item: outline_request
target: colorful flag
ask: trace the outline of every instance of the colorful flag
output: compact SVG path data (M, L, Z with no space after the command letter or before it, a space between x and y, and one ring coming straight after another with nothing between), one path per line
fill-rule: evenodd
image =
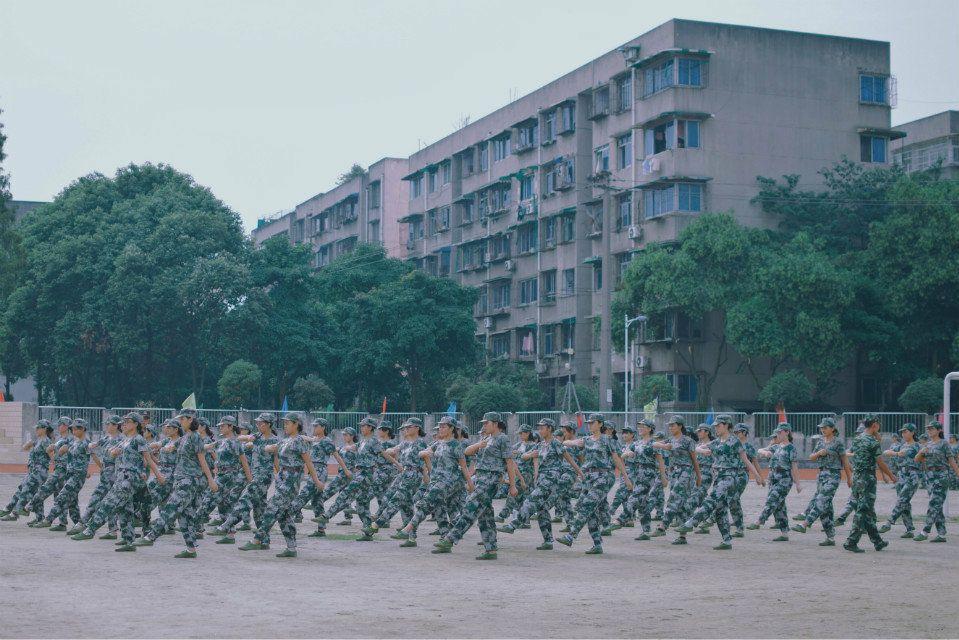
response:
M183 402L181 406L182 409L196 409L196 402L195 393L191 393Z
M658 411L658 398L655 398L654 400L647 404L643 407L644 414L644 418L648 420L655 420L656 415Z
M783 423L787 422L786 411L784 407L783 403L779 403L777 406L778 423Z
M282 403L282 405L280 411L283 412L288 412L289 410L288 404L288 400L287 396L284 396Z
M382 414L386 414L387 410L387 398L384 396L382 404L381 412L381 416Z
M710 409L706 417L705 423L711 425L713 424L714 420L714 411L712 406L710 406Z
M457 405L456 401L451 401L447 409L446 413L451 416L454 416L457 412Z
M5 397L4 392L0 391L0 403L6 402L5 401Z

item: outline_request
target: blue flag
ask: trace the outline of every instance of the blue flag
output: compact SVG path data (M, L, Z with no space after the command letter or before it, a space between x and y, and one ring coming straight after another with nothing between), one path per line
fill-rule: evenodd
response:
M284 397L281 408L281 412L288 412L289 408L288 407L288 401L287 396L284 396Z
M712 406L711 405L709 412L706 417L706 421L705 419L706 424L712 425L714 421L714 411Z
M451 401L448 407L446 412L447 414L452 416L456 414L457 410L457 404L455 400Z

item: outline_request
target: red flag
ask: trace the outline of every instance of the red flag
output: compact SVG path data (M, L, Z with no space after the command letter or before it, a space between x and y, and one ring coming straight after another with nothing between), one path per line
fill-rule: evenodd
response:
M577 425L580 430L583 426L584 422L583 421L583 417L581 413L577 413Z
M381 414L385 414L387 409L387 398L385 397L384 396L382 405Z
M783 423L787 422L786 413L783 403L779 403L777 406L778 422Z
M4 392L0 391L0 403L6 402L5 401L5 399Z

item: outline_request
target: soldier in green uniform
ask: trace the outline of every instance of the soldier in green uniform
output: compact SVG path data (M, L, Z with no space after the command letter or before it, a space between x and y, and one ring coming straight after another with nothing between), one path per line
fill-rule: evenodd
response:
M728 506L732 522L732 537L744 537L744 515L742 507L741 498L748 485L749 473L745 465L738 465L737 483L728 502ZM759 463L757 450L748 438L749 430L747 424L739 423L733 427L733 434L739 439L747 458L752 464L756 474L756 478L761 487L766 483L762 475Z
M46 420L41 419L35 427L35 438L23 445L22 450L29 451L27 467L27 474L8 504L0 513L0 521L16 521L19 515L24 515L28 513L25 508L32 500L35 494L47 479L49 471L50 454L47 449L51 446L51 437L53 433L53 426Z
M256 434L237 437L252 460L251 471L252 479L242 491L232 510L223 523L212 532L225 538L232 528L252 512L253 521L259 528L267 503L267 496L275 474L279 469L274 453L266 448L279 443L274 428L275 418L273 414L264 412L259 414L255 420ZM217 540L221 544L231 544L236 540Z
M786 498L791 487L795 485L797 493L801 493L801 485L798 471L797 454L792 442L791 427L788 423L780 423L773 432L774 442L768 447L758 451L759 457L770 458L769 467L770 472L768 478L769 488L765 505L756 522L748 526L747 529L759 529L770 515L774 517L776 526L781 534L772 540L776 542L788 542L789 525L786 504Z
M884 452L884 456L896 461L897 475L896 487L897 501L886 523L879 528L879 533L885 533L891 530L892 525L901 517L906 530L900 537L905 538L913 538L915 529L912 514L912 508L911 501L919 486L920 463L916 459L919 452L920 446L916 438L916 425L906 422L899 431L901 438L899 446L894 446Z
M852 445L853 489L854 509L855 513L853 526L843 547L847 550L858 553L864 552L857 544L864 532L869 537L878 552L889 544L882 539L876 525L875 503L876 495L876 470L877 466L891 477L893 475L881 457L882 451L878 437L881 422L877 416L871 415L863 419L864 431L854 439Z
M30 527L37 527L44 519L44 502L48 496L55 495L61 490L67 478L67 453L73 437L70 431L73 419L62 415L57 422L58 438L48 446L48 453L52 458L54 466L53 470L36 492L32 499L29 508L35 515L35 519L27 525Z
M652 537L663 536L670 525L674 523L681 524L692 515L696 491L702 482L701 472L695 449L696 445L686 431L684 418L680 415L673 415L670 419L668 425L671 437L668 442L654 442L653 447L659 450L670 452L669 498L662 516L662 522L651 535ZM677 545L686 544L686 535L680 532L680 536L671 543Z
M917 542L926 540L935 526L938 535L929 541L938 543L945 542L946 527L943 507L946 499L950 481L950 467L953 472L959 474L959 466L948 444L943 438L943 425L936 420L925 425L929 443L919 450L915 460L925 463L929 501L923 531L914 538Z
M427 447L422 437L425 435L421 419L411 416L401 426L403 440L399 444L386 451L387 456L401 466L403 470L399 475L386 503L378 512L375 524L377 529L387 527L393 515L400 511L404 523L413 518L414 497L421 486L428 485L430 474L430 464L418 455Z
M847 460L844 444L838 439L835 421L827 417L821 421L819 428L821 433L820 446L810 455L810 460L818 462L819 468L816 491L805 513L804 522L791 528L795 531L804 533L817 519L821 519L826 538L819 546L835 546L835 530L833 518L833 500L843 474L845 474L848 487L852 488L852 471Z
M82 419L76 419L70 427L74 438L69 445L64 445L60 452L66 454L66 476L63 486L56 496L53 507L45 519L37 524L37 528L49 527L51 531L63 532L67 530L67 519L69 515L75 525L79 524L81 520L78 498L82 487L89 475L88 469L91 455L89 447L91 441L86 437L87 423ZM52 525L59 517L60 525Z

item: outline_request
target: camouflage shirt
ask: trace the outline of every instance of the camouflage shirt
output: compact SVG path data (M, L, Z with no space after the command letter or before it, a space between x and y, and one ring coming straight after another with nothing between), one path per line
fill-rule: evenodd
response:
M791 469L793 463L797 458L796 450L792 443L788 443L780 445L771 445L772 455L769 464L770 469L776 469L782 471Z
M584 456L584 460L582 466L585 469L597 469L610 470L614 468L613 455L618 453L615 445L612 439L604 435L600 435L597 439L592 436L586 436L583 440L584 444L583 448Z
M90 457L90 441L85 438L74 438L67 455L66 468L68 472L85 472L88 468Z
M310 453L311 459L314 465L319 465L326 468L329 458L336 449L334 442L328 435L318 440L313 442L310 448Z
M251 443L253 453L252 458L252 473L259 477L268 476L272 476L273 472L274 454L266 451L266 446L278 444L279 439L274 435L264 437L262 433L257 433Z
M397 457L398 462L407 470L418 470L422 468L424 463L423 459L419 457L419 453L423 451L427 446L423 443L421 439L417 438L416 440L408 441L404 441L399 444L399 453Z
M137 434L131 437L125 438L119 446L122 449L120 454L116 459L116 469L119 471L129 471L138 474L143 474L147 471L143 458L143 453L148 451L148 444L142 435Z
M692 464L692 453L695 449L695 444L691 437L684 435L677 438L671 438L670 442L672 445L670 452L671 465L679 467L690 467Z
M506 467L506 460L511 457L511 451L508 437L504 434L499 434L490 437L485 441L485 445L480 448L477 454L476 470L495 473L501 473L505 471Z
M344 461L347 468L352 471L356 468L356 453L355 449L348 449L344 447L339 448L339 452Z
M50 438L46 437L42 437L36 440L29 454L28 461L28 468L32 469L45 468L49 466L50 456L46 449L52 444Z
M234 438L222 438L216 444L215 449L217 456L217 465L218 471L237 471L240 467L240 456L243 455L242 446L240 442Z
M378 466L393 468L392 463L384 456L380 455L376 457L376 462ZM380 446L383 451L393 448L397 443L393 440L387 439L385 440L380 440Z
M737 471L744 467L740 455L744 450L743 445L736 436L730 435L724 440L718 438L714 439L707 444L712 453L712 467L718 473L729 471Z
M820 469L826 469L838 471L842 469L842 459L845 454L845 446L838 438L834 438L831 442L821 441L820 449L827 452L825 455L817 459L818 465Z
M450 481L463 477L459 465L460 461L465 462L464 448L459 441L451 440L436 440L428 447L432 454L432 478Z
M648 440L637 439L629 445L628 449L634 452L633 461L645 468L654 468L657 466L656 455L661 452L652 446L654 441L652 439Z
M561 469L565 466L565 449L561 442L554 438L549 440L538 443L537 448L539 460L539 472L555 469Z
M109 453L111 449L120 445L123 440L123 436L109 436L104 434L95 442L91 442L90 448L95 449L103 467L115 467L116 459Z
M160 469L168 472L173 470L176 464L177 452L177 440L164 437L160 442L160 449L157 456ZM174 449L171 451L165 451L164 448L172 444Z
M177 476L189 476L193 477L203 475L203 471L199 462L198 455L204 452L204 441L202 436L196 431L187 431L183 436L178 439L177 455L174 473Z
M947 469L949 462L953 457L951 449L946 441L942 440L935 442L930 441L925 448L925 462L927 470L933 471Z
M881 445L874 437L866 433L862 433L854 438L851 448L852 454L852 466L855 472L868 475L871 474L874 476L876 469L876 461L881 453Z
M357 468L363 468L368 469L374 467L378 464L378 458L382 458L381 453L383 448L380 440L374 436L361 440L357 446L356 464Z
M70 434L59 438L55 441L53 458L55 466L55 469L65 469L69 452L69 451L63 454L60 453L60 448L64 446L69 447L74 439L72 435Z
M922 445L917 442L910 443L902 442L899 452L905 454L898 459L899 463L899 468L904 470L919 471L921 466L915 459Z
M302 454L310 451L310 443L304 438L299 435L284 438L278 445L277 454L281 470L296 471L302 471L305 465Z

